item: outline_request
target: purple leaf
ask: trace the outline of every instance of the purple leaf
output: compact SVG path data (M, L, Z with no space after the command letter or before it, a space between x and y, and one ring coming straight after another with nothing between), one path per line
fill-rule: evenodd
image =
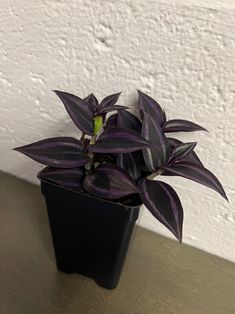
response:
M118 100L121 93L122 92L114 94L113 94L106 97L102 100L100 104L100 108L111 107L109 106L114 106L117 101Z
M95 97L93 93L87 96L87 97L83 99L90 107L94 115L98 110L99 106L97 98Z
M170 147L166 137L165 136L163 132L161 127L146 113L143 121L141 134L145 139L149 140L152 145L151 147L143 150L143 154L145 162L149 170L153 172L162 167L168 159L170 154Z
M82 185L82 181L84 176L84 170L81 168L71 168L63 169L57 168L47 167L38 173L38 178L47 180L62 186L67 186L76 188L80 189Z
M149 141L140 136L137 132L129 129L119 128L107 128L99 137L95 144L89 145L88 149L92 152L105 153L127 153L136 151L150 146Z
M83 100L75 95L64 92L58 91L54 91L61 100L63 103L70 117L78 128L85 133L89 135L93 135L93 111L91 107Z
M105 128L111 128L115 127L116 129L117 125L117 114L115 114L111 115L107 120L106 123Z
M163 182L159 181L151 181L147 179L141 179L138 185L140 196L144 204L157 220L158 220L170 230L176 237L181 243L182 240L182 235L183 213L183 209L179 197L171 186Z
M73 138L69 137L56 137L39 141L31 144L16 148L14 150L18 151L38 162L48 166L60 168L68 168L79 167L83 165L87 162L87 157L84 151L84 148L82 142Z
M141 132L141 122L136 116L129 112L125 110L121 110L123 111L119 111L117 115L117 126L120 127L131 129L138 132Z
M87 192L96 196L108 199L117 199L134 193L138 193L137 187L129 175L122 169L114 165L110 164L103 164L95 169L94 173L91 174L85 177L84 183L83 187Z
M173 119L166 122L164 126L164 131L165 133L174 132L184 132L201 131L205 131L209 132L206 129L190 121L177 119Z
M190 161L198 164L202 166L203 166L203 165L196 153L193 151L192 151L184 157L183 160L188 161ZM171 138L167 138L168 141L171 147L174 148L179 145L183 143L177 139Z
M145 113L148 113L154 121L154 122L159 123L157 124L161 126L165 123L166 119L165 114L161 107L154 99L149 96L138 90L138 104L142 119L144 118Z
M114 105L116 106L107 106L103 108L102 107L99 111L99 113L106 113L114 111L121 111L125 109L128 109L128 107L119 105Z
M118 154L117 157L117 165L122 168L135 180L139 179L141 176L141 172L138 157L136 152L134 152L132 153Z
M173 150L172 154L168 160L167 163L168 166L173 164L178 161L184 159L192 152L195 147L197 143L195 142L189 142L187 143L182 143L176 146Z
M139 179L141 176L141 169L138 158L137 153L138 152L134 152L132 153L118 154L117 157L117 165L126 170L131 177L135 180ZM138 132L139 134L141 131L141 122L136 116L129 112L125 110L124 110L117 112L117 127L120 127L130 129Z
M184 177L191 180L195 181L212 189L219 193L219 194L227 200L229 200L228 199L224 190L221 184L214 174L212 174L209 170L204 167L189 161L182 161L182 160L168 167L164 167L164 168L167 172L168 173L175 175Z

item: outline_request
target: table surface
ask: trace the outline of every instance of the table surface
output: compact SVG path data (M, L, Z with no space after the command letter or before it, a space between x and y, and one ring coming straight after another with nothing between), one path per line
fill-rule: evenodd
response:
M235 314L235 264L186 245L180 245L175 241L163 237L139 227L136 228L134 239L130 248L118 287L113 290L107 290L96 285L93 280L77 274L65 274L57 271L55 263L45 204L39 187L0 172L0 314L52 314L56 313L97 314L130 314L135 313L152 314L201 314Z

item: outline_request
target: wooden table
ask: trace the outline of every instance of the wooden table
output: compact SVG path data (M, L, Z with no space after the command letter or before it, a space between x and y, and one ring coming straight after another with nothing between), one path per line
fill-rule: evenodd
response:
M119 286L113 290L107 290L97 286L93 280L77 274L64 274L56 270L44 199L40 193L39 187L23 181L6 174L0 172L0 314L47 314L66 313L87 314L130 314L134 313L155 314L235 314L235 264L206 253L186 245L179 245L178 243L138 227L124 267Z

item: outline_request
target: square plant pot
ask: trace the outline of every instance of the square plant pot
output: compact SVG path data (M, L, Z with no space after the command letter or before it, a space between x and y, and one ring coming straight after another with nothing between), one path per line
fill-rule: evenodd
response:
M132 204L127 206L122 204L100 199L84 193L58 186L45 180L41 180L41 191L45 197L53 242L57 266L60 271L68 273L72 273L76 272L94 279L99 285L108 289L112 289L117 286L134 227L139 214L139 209L142 203L137 196L132 199Z

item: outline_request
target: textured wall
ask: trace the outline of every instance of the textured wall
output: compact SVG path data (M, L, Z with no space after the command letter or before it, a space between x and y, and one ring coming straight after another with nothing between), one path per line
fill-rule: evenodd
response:
M1 4L0 18L0 92L1 96L0 111L0 169L36 183L35 175L41 166L15 152L9 151L13 147L48 137L63 135L79 135L74 125L69 120L61 103L50 90L59 89L76 93L83 97L92 91L100 98L109 93L123 91L120 103L134 106L136 97L135 88L139 88L155 97L165 109L169 118L180 117L193 120L209 129L211 134L199 133L180 135L181 139L198 141L197 152L206 166L216 174L223 184L230 199L230 205L214 192L182 178L167 178L181 197L185 209L184 242L235 261L235 213L234 145L235 129L234 95L235 71L234 57L235 41L235 12L231 1L226 2L220 7L217 0L215 7L190 5L190 0L185 6L182 0L177 4L152 1L84 1L78 0L16 1L9 0ZM140 224L168 236L169 232L153 219L151 215L144 211Z

